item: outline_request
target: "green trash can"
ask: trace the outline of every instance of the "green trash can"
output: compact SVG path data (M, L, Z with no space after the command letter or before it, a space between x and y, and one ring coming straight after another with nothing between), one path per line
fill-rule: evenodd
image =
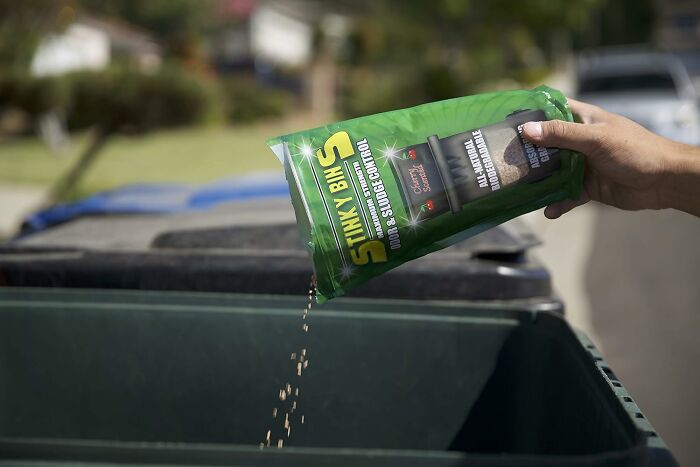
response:
M676 465L673 457L617 378L584 336L573 331L558 313L536 306L515 309L501 305L391 300L337 299L311 310L308 334L301 331L304 297L50 289L0 289L0 465L138 465L331 466L647 466ZM279 425L270 412L279 402L279 389L289 382L300 389L297 409L306 419L302 425L297 418L283 449L258 449L269 427ZM294 371L289 352L306 347L309 364L300 378Z

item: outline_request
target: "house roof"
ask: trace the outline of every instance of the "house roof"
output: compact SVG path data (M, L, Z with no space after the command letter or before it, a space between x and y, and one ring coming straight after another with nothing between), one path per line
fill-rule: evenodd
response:
M117 52L132 53L147 53L160 54L161 48L155 38L147 31L143 29L119 19L111 17L98 17L90 15L86 15L79 18L77 22L83 25L97 29L105 33L108 37L110 41L112 49Z

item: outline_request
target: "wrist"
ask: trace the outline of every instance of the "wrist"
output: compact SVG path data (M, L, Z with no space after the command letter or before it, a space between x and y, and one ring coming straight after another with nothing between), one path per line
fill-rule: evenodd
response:
M697 215L700 215L700 148L676 143L665 153L659 191L659 207L677 209Z

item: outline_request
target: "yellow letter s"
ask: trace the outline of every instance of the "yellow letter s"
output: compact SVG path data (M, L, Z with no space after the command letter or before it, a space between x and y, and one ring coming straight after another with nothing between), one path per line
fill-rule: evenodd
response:
M319 149L317 152L317 156L322 167L327 167L333 164L336 158L336 149L341 159L344 159L354 154L353 146L348 133L344 131L340 131L335 133L328 138L324 145L323 150Z
M356 249L351 249L351 255L353 263L357 265L366 265L370 260L374 263L387 262L387 257L386 250L383 242L376 240L372 240L364 243Z

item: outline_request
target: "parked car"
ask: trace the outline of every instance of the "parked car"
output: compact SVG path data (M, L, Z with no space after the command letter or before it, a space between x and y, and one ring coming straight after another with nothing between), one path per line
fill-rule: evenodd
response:
M583 54L578 61L578 81L577 94L578 98L625 116L639 123L652 131L674 140L690 144L700 145L700 109L697 92L683 62L669 53L621 50Z

